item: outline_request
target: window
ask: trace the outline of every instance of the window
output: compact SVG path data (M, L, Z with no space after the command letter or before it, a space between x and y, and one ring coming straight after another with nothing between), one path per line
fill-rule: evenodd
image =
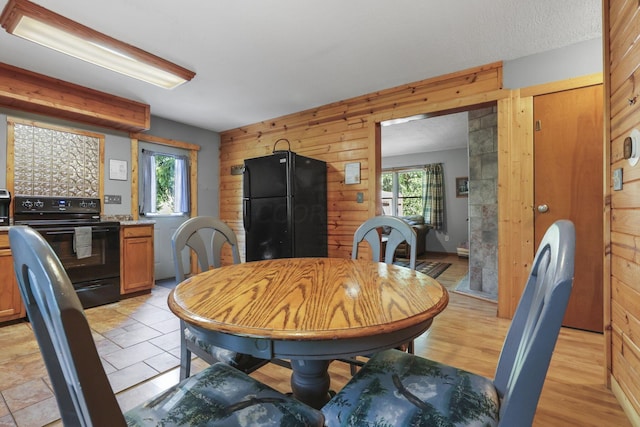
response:
M142 214L157 214L161 215L184 214L189 212L189 186L188 159L184 156L167 153L154 152L143 149L141 156L142 164L143 198L140 210Z
M426 176L424 169L413 169L409 170L389 171L383 171L381 178L382 180L382 193L381 197L384 214L398 216L422 215L424 210L424 191Z

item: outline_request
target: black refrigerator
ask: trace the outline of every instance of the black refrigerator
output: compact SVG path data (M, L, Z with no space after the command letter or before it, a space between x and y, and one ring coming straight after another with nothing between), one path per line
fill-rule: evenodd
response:
M246 261L254 261L268 259L300 257L327 257L327 170L325 162L302 156L290 151L275 151L272 155L245 160L243 176L243 217L246 246Z

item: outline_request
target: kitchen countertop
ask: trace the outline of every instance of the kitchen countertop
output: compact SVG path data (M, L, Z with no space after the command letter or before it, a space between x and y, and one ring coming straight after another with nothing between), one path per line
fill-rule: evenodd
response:
M156 220L143 219L141 220L128 220L120 221L120 224L123 226L145 225L152 225L156 223Z
M145 218L134 220L131 215L102 215L101 218L102 221L115 221L119 222L123 226L145 225L149 224L150 225L155 224L156 220Z
M116 221L120 222L121 226L129 226L150 225L154 225L157 221L149 219L131 220L130 219L122 220L115 218L103 218L103 220ZM4 232L8 232L10 226L0 226L0 233Z

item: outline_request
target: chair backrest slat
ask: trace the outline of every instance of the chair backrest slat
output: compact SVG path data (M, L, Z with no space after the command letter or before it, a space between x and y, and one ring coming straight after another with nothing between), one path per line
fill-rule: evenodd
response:
M191 218L184 222L174 233L171 239L176 279L180 283L185 277L184 267L182 261L182 252L185 247L190 247L196 254L201 271L206 271L212 266L217 268L221 266L221 252L225 243L230 245L234 264L241 262L240 257L237 240L234 232L229 226L220 220L212 217L204 216L200 216ZM212 233L208 247L205 243L203 236L206 231Z
M373 261L380 261L381 255L381 245L379 229L386 228L390 229L386 246L384 261L387 265L393 263L395 251L400 244L406 241L410 246L410 268L415 269L417 254L417 235L415 230L407 223L398 217L390 216L376 216L365 221L356 231L354 235L352 254L352 259L357 259L359 243L366 240L370 247Z
M502 400L500 411L500 425L530 425L534 416L541 391L565 313L572 287L574 271L575 243L575 231L573 223L567 220L559 220L547 230L536 253L530 274L506 337L497 367L494 383Z

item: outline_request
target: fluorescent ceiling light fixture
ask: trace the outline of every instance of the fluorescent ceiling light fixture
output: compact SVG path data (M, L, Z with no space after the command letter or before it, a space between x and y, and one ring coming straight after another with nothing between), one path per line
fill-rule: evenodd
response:
M418 114L420 115L415 115L413 116L383 121L381 123L382 126L389 126L399 124L407 123L412 121L425 119L429 117L429 115L425 114Z
M190 80L195 76L194 72L152 54L103 34L26 0L9 0L0 17L0 25L9 33L77 58L122 74L168 89L174 88Z

